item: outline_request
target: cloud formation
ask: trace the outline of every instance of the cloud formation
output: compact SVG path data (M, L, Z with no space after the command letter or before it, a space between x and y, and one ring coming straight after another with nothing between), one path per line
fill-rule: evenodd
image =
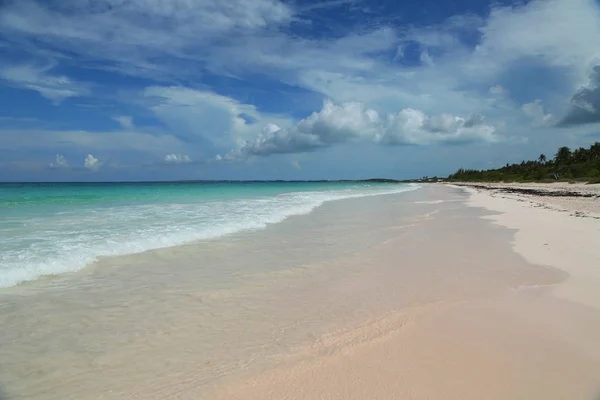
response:
M588 85L579 89L572 97L570 109L563 119L559 122L559 126L569 126L596 123L600 123L600 65L595 65L591 71Z
M410 108L389 115L382 119L376 110L366 108L362 103L349 103L337 105L330 101L326 101L321 111L314 113L290 128L282 128L273 124L266 125L262 133L250 141L242 141L240 147L229 154L229 158L256 156L267 156L273 154L298 153L309 152L336 144L354 141L362 141L393 145L420 145L440 143L445 144L457 144L481 142L494 143L503 139L495 134L496 129L492 125L485 124L482 116L475 114L467 118L447 114L428 116L422 111Z
M129 116L116 116L118 117L113 117L114 120L118 122L121 126L122 128L127 129L132 129L134 128L133 121L133 117Z
M13 86L37 91L44 97L50 100L55 104L60 104L65 98L83 96L89 94L89 90L84 85L74 82L69 78L63 75L54 75L48 72L52 67L38 68L28 65L17 65L13 66L0 68L0 79L5 80L9 85Z
M212 146L225 148L233 146L237 140L243 140L255 137L261 132L261 128L265 123L286 124L292 124L292 119L273 114L259 112L256 106L243 103L227 96L223 96L208 90L200 90L176 86L165 87L161 86L146 87L142 94L145 102L157 118L163 122L171 131L176 132L179 137L197 139L206 139Z
M55 162L51 163L50 162L50 167L53 168L67 168L69 165L65 157L61 154L57 154L55 158Z
M109 108L83 119L67 108L59 110L74 117L56 129L10 129L0 130L0 149L30 151L56 149L52 152L90 151L147 164L183 163L184 154L192 154L195 159L242 159L273 154L312 153L307 159L322 157L323 165L338 168L329 157L316 155L314 151L352 143L374 143L382 146L493 143L505 141L504 132L534 136L539 131L561 142L566 131L552 130L555 119L571 103L571 107L558 126L588 125L600 121L600 42L600 8L597 0L530 0L503 6L493 2L479 14L449 15L441 22L429 26L425 20L397 20L390 15L344 6L340 17L318 11L347 2L337 0L316 5L276 0L233 0L225 3L211 0L94 0L5 0L0 6L0 34L4 40L0 50L15 56L8 67L0 67L0 82L12 87L33 90L59 107L73 107L74 99L87 95L86 101L101 103ZM112 115L121 128L107 132L102 124ZM460 150L446 150L446 156L462 157ZM303 172L310 169L310 162L303 160ZM145 131L133 125L133 118Z
M383 143L402 145L453 144L482 143L493 143L501 141L502 137L496 135L496 127L484 123L484 119L481 115L475 114L467 118L445 114L437 116L428 116L422 111L409 108L388 116L388 123L385 129L385 134L382 138Z
M100 160L92 155L93 154L89 154L85 157L84 162L84 167L93 171L97 171L101 166L102 164Z
M142 74L170 73L155 61L156 56L182 57L200 47L234 36L240 37L268 27L288 23L293 18L293 11L289 6L279 0L232 0L225 2L217 2L209 0L172 0L167 2L154 0L92 0L74 1L52 0L47 1L25 0L8 0L1 6L0 29L7 33L7 37L19 43L35 38L46 47L64 49L98 60L110 60L120 64L119 69L133 75Z
M524 104L521 108L523 112L527 117L531 118L532 122L535 126L541 126L550 125L553 121L553 115L549 113L545 113L542 103L541 99L537 99L530 103Z
M180 154L166 154L164 158L165 163L176 164L190 163L193 161L192 160L189 156Z

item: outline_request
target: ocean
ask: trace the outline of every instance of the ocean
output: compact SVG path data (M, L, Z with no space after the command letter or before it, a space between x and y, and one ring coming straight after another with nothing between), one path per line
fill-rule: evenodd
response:
M0 183L0 288L13 286L45 276L66 273L79 270L103 257L125 255L201 241L213 240L242 231L260 230L270 224L276 224L293 215L307 214L324 203L349 198L398 193L415 189L415 185L387 183L340 182L177 182L173 183Z

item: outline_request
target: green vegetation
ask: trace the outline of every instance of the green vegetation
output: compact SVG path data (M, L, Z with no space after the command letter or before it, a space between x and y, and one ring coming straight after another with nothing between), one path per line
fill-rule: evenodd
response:
M452 181L479 182L516 182L533 181L538 182L558 180L570 180L587 181L591 183L600 183L600 142L596 142L587 149L581 147L573 151L567 147L559 148L553 159L548 161L544 153L540 155L536 161L523 161L519 164L508 164L502 168L487 170L460 169L447 178Z

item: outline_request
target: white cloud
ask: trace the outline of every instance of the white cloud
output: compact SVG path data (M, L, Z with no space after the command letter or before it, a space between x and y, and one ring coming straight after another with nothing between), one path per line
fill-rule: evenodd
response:
M523 105L522 108L523 113L528 117L532 119L533 124L537 126L543 126L552 124L554 119L553 115L549 113L545 113L544 108L540 99L536 99L535 101Z
M241 37L257 30L289 23L293 17L292 9L280 0L230 0L226 2L217 2L210 0L172 0L167 2L156 0L106 0L66 2L59 0L42 1L34 0L21 0L4 4L0 19L0 30L17 45L22 44L23 39L34 38L47 47L83 54L88 58L114 61L120 64L119 68L129 69L131 73L155 73L161 70L154 57L158 55L169 56L181 56L202 46L214 43L220 39L228 39L236 36Z
M142 94L152 102L150 107L157 117L174 129L194 135L200 135L211 138L215 142L227 142L232 132L241 133L246 127L246 123L241 117L242 113L257 119L258 115L255 107L251 105L241 104L230 98L207 91L202 91L181 87L156 87L147 87Z
M170 130L175 131L182 136L196 137L201 136L210 140L214 146L229 147L233 145L236 138L248 138L256 136L265 120L274 121L281 124L292 124L291 119L272 114L264 114L259 112L255 106L239 102L232 98L220 95L210 91L204 91L181 87L163 87L156 86L146 88L143 93L150 108L160 120L166 124ZM251 120L247 122L245 118Z
M164 161L167 163L178 164L189 163L193 162L192 161L190 157L186 155L176 154L166 154L164 157Z
M292 17L292 10L282 2L275 0L231 0L226 4L205 0L173 0L169 2L154 0L133 0L125 2L118 0L98 0L91 3L87 1L65 3L51 0L52 7L40 2L31 0L21 0L5 8L1 22L4 27L19 32L49 36L46 40L69 39L90 43L99 42L104 43L112 37L119 38L122 44L139 45L149 45L147 39L156 39L154 46L159 47L168 44L175 46L181 45L179 41L168 43L168 37L204 40L211 39L220 34L226 34L232 31L262 28L271 24L287 23ZM208 37L194 37L200 33ZM98 12L90 12L92 8ZM164 33L171 33L165 37Z
M321 111L314 113L307 118L302 120L295 126L299 132L317 135L323 144L331 144L344 141L349 138L372 137L377 134L376 126L379 124L379 115L375 110L367 109L362 103L354 102L337 105L330 101L326 101Z
M466 118L447 115L429 117L424 112L414 109L404 109L398 113L389 115L385 134L382 138L383 143L396 144L404 144L422 145L438 143L446 144L485 143L493 143L501 141L502 137L495 134L496 128L483 122L483 117L476 115Z
M455 144L480 142L491 143L501 141L502 137L498 136L494 127L485 123L480 115L475 114L468 118L458 117L446 114L431 117L419 110L408 108L382 119L374 109L369 109L360 103L348 103L339 105L327 100L320 112L314 113L291 128L284 129L272 124L266 126L262 133L253 140L241 142L240 147L229 154L228 158L242 158L250 156L267 156L273 154L298 153L308 152L340 143L352 141L361 141L395 145L421 145L438 143Z
M439 115L433 116L425 119L423 127L427 130L433 132L446 132L453 131L459 128L464 123L464 119L446 113Z
M134 128L133 121L133 117L129 116L116 116L118 117L113 117L114 120L118 122L121 126L122 128L127 129L132 129Z
M97 171L101 166L102 165L99 159L95 157L91 154L89 154L85 157L84 162L84 167L93 171Z
M65 168L69 166L67 161L63 154L57 154L55 157L55 162L51 163L50 162L50 167L53 168Z
M376 133L376 126L379 116L374 110L366 109L361 103L349 103L339 106L327 101L320 112L316 112L299 122L289 129L281 128L275 124L267 124L255 139L248 141L242 140L240 149L229 155L246 156L259 156L288 153L305 152L362 137L373 137Z
M53 75L48 73L50 67L38 68L28 65L20 65L0 68L0 78L8 82L9 85L36 91L56 104L58 104L66 98L82 96L89 94L88 90L84 85L74 82L68 77L60 75Z
M596 38L600 37L600 9L594 0L535 0L522 5L494 8L485 24L480 30L483 36L481 43L476 50L477 62L487 57L488 61L501 60L505 64L523 57L536 57L553 66L587 68L589 61L600 55L600 47Z

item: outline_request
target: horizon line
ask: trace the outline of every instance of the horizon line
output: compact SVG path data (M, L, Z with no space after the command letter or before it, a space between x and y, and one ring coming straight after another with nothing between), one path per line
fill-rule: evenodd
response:
M301 183L336 182L371 182L375 181L380 182L400 182L415 181L420 179L403 179L381 178L367 178L363 179L320 179L298 180L280 180L276 179L266 180L261 180L257 179L253 180L237 180L233 179L217 180L205 179L207 180L160 180L154 181L150 180L130 181L0 181L0 184L132 184L155 183Z

